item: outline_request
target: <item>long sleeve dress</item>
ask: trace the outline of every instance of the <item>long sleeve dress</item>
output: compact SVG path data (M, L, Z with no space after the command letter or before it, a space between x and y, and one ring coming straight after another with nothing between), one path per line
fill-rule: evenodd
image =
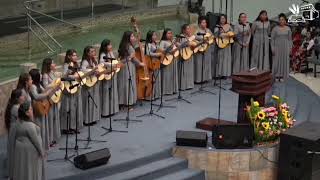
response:
M204 59L202 62L202 53L198 53L194 55L194 81L197 83L199 83L211 80L212 78L212 71L211 73L212 65L211 66L212 58L212 50L211 45L204 53ZM201 33L208 33L212 34L212 32L208 29L202 30L204 29L199 29L196 34ZM201 41L203 41L203 37L202 35L198 35L196 36L196 40ZM202 68L202 64L203 66L203 71Z
M35 117L35 122L39 124L40 126L42 140L44 149L48 150L49 148L50 141L49 140L49 125L48 116L46 115L42 116ZM32 101L35 101L44 100L48 98L46 94L42 93L44 92L44 89L41 85L40 88L38 88L34 85L32 85L30 89L30 95L32 99Z
M101 84L102 93L101 98L101 111L102 115L111 115L116 113L119 112L119 108L118 91L118 85L117 81L118 81L117 73L115 73L112 78L112 80L103 80ZM109 58L115 58L115 56L112 51L106 55L105 53L101 53L99 63L104 63L107 68L110 69L111 69L111 62L107 62L102 58L105 56L107 56ZM109 107L111 104L111 111L110 111ZM112 68L115 68L113 65ZM111 93L111 99L109 96L110 96ZM111 100L111 102L110 103L110 98Z
M42 180L46 179L44 169L44 160L40 157L44 155L44 150L42 144L40 129L35 123L28 121L21 120L16 123L15 142L14 156L13 173L13 180Z
M181 75L179 85L179 89L182 90L186 90L194 88L194 55L192 55L190 59L186 60L183 60L180 56L180 59L178 63L178 75ZM180 43L183 44L190 40L186 39L188 38L182 38ZM196 37L190 37L191 39Z
M287 26L283 27L285 28L280 28L280 26L277 26L273 28L271 35L271 46L272 50L274 53L273 60L272 73L274 77L277 77L285 79L288 78L289 74L290 66L290 53L292 46L292 36L291 29Z
M79 129L84 126L83 125L83 118L82 97L82 89L79 85L77 93L71 94L66 91L67 90L63 91L63 94L61 102L60 115L60 122L61 130L67 130L74 129L75 131L77 124ZM66 62L63 67L63 76L67 77L73 74L73 72L67 68L70 66ZM69 126L67 122L67 121L67 117L69 120Z
M57 140L61 137L60 118L59 107L59 103L55 104L56 103L52 104L50 110L48 114L49 130L49 140L50 142L59 141ZM45 73L42 77L42 81L44 88L48 87L51 83L57 79L57 78L54 72L50 72L49 74Z
M100 120L101 118L101 111L100 92L100 83L99 81L92 87L88 87L84 85L82 89L82 98L84 117L84 123L92 123ZM82 71L86 72L90 71L96 66L94 63L90 64L87 60L82 60L81 69ZM88 96L88 92L93 97L94 101ZM97 106L96 107L94 103L96 103Z
M19 104L15 104L17 105L12 106L10 113L11 114L10 119L10 127L8 135L7 153L8 159L8 172L9 178L13 178L14 164L14 157L16 133L16 125L18 121L18 110L20 105Z
M256 21L254 22L253 22L251 30L253 34L253 40L251 58L251 68L255 67L260 70L270 70L269 53L269 46L270 22L268 21L266 22Z
M233 73L236 73L244 70L248 70L249 68L249 44L251 36L251 31L250 26L248 23L244 26L239 24L234 27L235 32L236 36L236 43L234 43L233 50ZM248 45L245 47L241 46L243 45Z
M121 61L124 65L121 69L118 75L118 83L119 103L121 105L134 105L137 101L137 94L136 73L136 67L141 62L137 59L133 57L130 61L130 55L134 53L135 53L135 51L134 47L130 45L128 49L128 52L129 56L128 57L124 57ZM131 81L130 90L129 87L129 78L131 75ZM129 100L128 102L128 98L129 96Z
M162 71L161 74L162 82L162 86L161 88L163 92L162 94L165 95L170 95L177 92L178 90L178 60L175 58L170 64L166 66L162 65L162 67L160 71ZM160 48L166 51L167 49L171 47L172 44L173 43L167 40L162 40L160 43Z
M222 48L217 47L217 73L216 71L217 76L223 76L227 77L231 76L232 70L232 58L231 49L231 45L226 46L228 47ZM217 28L215 28L214 33L216 37L220 36L221 38L222 33L226 33L232 31L233 31L230 25L229 29L224 30ZM220 34L219 32L220 30Z
M156 70L152 72L155 79L155 81L153 87L153 92L152 94L154 99L156 99L160 97L161 93L161 72L160 70ZM156 52L158 48L155 44L149 43L147 45L146 51L146 55L152 57L152 60L159 60L159 57L156 56ZM151 71L150 72L151 74Z

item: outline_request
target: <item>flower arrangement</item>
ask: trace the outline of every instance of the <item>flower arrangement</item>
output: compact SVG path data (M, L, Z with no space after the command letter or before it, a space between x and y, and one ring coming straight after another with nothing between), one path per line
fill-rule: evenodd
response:
M273 141L277 140L281 132L283 132L292 127L295 121L292 116L290 112L290 107L277 96L273 95L272 98L275 102L275 105L270 107L260 107L259 102L255 101L251 98L251 105L246 107L247 114L250 120L254 127L255 139L256 143L267 142Z

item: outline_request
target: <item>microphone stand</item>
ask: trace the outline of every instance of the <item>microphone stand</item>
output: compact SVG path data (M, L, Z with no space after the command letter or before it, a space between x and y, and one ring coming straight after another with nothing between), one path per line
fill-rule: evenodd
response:
M142 122L142 120L130 119L130 105L129 107L130 95L132 93L128 92L131 90L129 89L133 89L132 80L132 78L129 66L128 59L127 57L126 60L126 64L128 71L129 76L128 79L128 91L127 100L128 104L127 109L127 114L125 119L114 119L114 121L125 121L126 123L126 128L130 127L129 126L129 122Z
M262 67L262 71L264 68L265 54L265 34L264 21L262 22L263 24L263 54Z
M114 99L115 97L114 98L113 82L114 80L113 75L112 75L110 80L111 84L108 89L109 90L108 94L109 92L109 114L108 116L104 115L101 115L101 118L108 118L109 116L109 128L107 128L103 126L101 128L107 131L105 133L100 136L102 136L106 135L112 132L127 133L129 132L127 131L114 130L112 127L112 119L111 106L111 102L112 98L111 97L112 95ZM110 61L111 59L111 73L113 73L113 65L112 61L115 59L111 58ZM104 93L101 94L104 96ZM102 99L104 99L103 97Z
M88 135L87 139L78 139L78 141L84 141L88 142L87 144L87 148L90 148L88 147L90 142L94 142L99 143L106 142L108 141L96 140L92 139L91 136L91 124L88 124ZM89 106L90 98L96 108L98 107L96 103L89 90L87 90L87 113L89 118L90 112L90 108ZM75 72L77 73L82 84L85 84L78 71Z
M179 81L178 96L177 98L174 98L166 100L167 101L172 101L176 100L179 101L183 101L189 104L193 104L191 102L187 100L182 97L181 93L182 89L181 91L182 77L182 71L184 71L184 67L183 65L184 63L184 59L183 61L182 56L179 61L178 61L180 69L178 77L179 80L177 81ZM180 53L181 55L183 52L183 48Z
M215 95L215 93L204 89L203 84L204 84L203 79L204 63L205 56L205 52L203 50L201 53L202 58L201 61L201 79L200 88L196 91L192 92L191 95L196 95L194 94L200 93L198 94L206 93L210 94ZM204 38L205 34L201 34L202 36L203 42L204 40ZM210 48L209 46L208 44L208 48Z
M241 69L244 60L243 59L243 52L244 38L244 29L245 25L244 24L240 24L242 25L242 31L243 29L242 34L241 38L242 38L240 45L241 45L240 56L240 67L239 65L240 68L240 72L242 68ZM244 67L243 68L244 70Z

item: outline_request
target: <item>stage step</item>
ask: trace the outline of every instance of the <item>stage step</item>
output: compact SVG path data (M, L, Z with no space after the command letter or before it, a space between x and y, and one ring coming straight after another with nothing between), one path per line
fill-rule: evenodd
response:
M175 173L169 174L165 176L159 178L153 180L205 180L205 172L203 171L197 170L185 169L180 171L179 171Z
M107 177L101 178L98 180L146 180L155 179L181 170L186 169L188 168L188 164L187 160L182 160L184 159L170 157L165 159L153 162L140 167L134 168L125 172L115 174Z

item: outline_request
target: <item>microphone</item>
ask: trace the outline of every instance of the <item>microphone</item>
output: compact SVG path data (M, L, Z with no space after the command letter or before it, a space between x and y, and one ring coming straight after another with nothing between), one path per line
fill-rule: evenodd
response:
M187 38L183 35L176 35L177 38Z
M77 83L72 85L68 88L71 90L80 85L80 83Z
M105 60L117 60L114 58L112 58L105 56L102 58Z
M75 78L66 77L62 77L61 80L62 81L70 81L68 82L72 81L75 81Z
M198 32L197 35L199 36L203 36L207 34L205 33L204 33Z

